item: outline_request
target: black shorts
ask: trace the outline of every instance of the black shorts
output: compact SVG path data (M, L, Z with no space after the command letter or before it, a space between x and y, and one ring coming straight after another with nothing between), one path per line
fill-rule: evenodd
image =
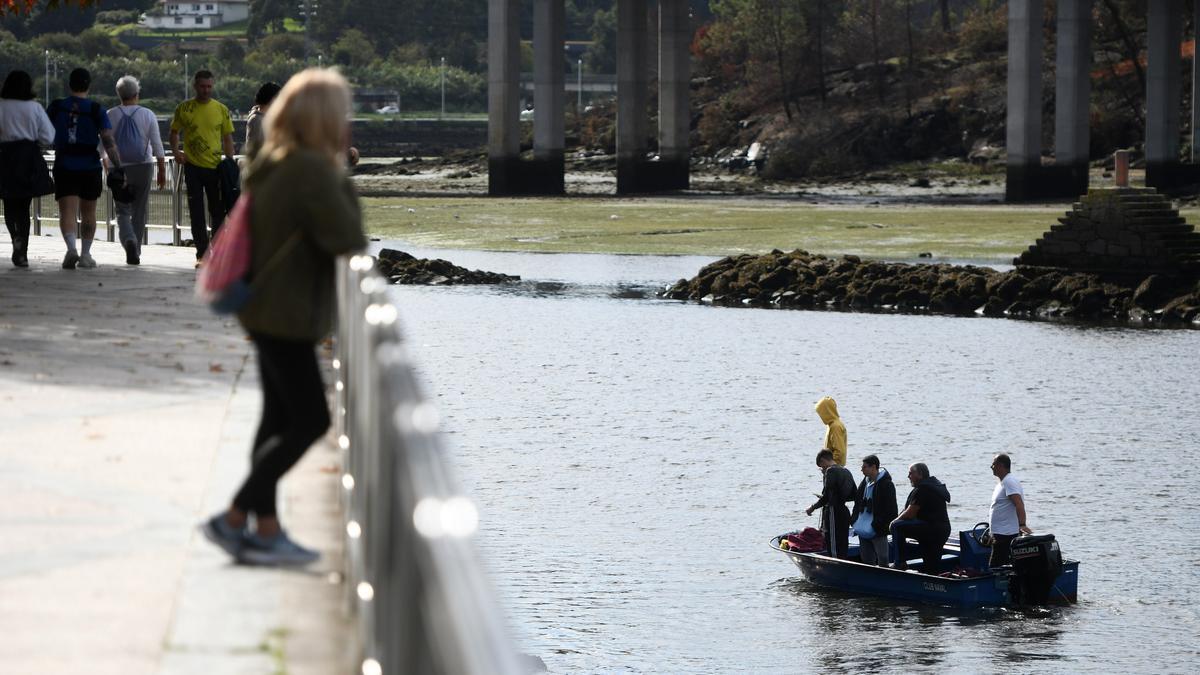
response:
M61 168L57 164L52 171L55 183L55 199L58 200L68 196L76 196L83 200L96 202L102 193L103 187L102 170L98 168L93 170L74 171Z

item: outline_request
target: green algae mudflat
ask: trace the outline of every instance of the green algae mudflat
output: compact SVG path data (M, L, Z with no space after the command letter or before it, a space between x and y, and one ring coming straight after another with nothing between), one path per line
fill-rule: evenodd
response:
M926 253L937 259L1007 264L1058 221L1070 205L1009 206L1005 205L935 206L877 205L816 205L792 199L686 196L631 198L488 198L454 197L364 198L366 222L372 236L400 240L424 247L509 251L722 256L799 248L828 255L853 254L871 258L898 260L915 259ZM1182 214L1194 223L1200 212L1192 208Z

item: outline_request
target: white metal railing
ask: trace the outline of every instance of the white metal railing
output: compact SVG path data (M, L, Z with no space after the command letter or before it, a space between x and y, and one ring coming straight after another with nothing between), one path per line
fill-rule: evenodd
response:
M473 541L478 522L476 506L461 491L438 439L438 410L422 396L401 338L397 308L386 297L387 282L375 269L372 257L363 255L339 259L336 268L338 306L335 357L335 422L345 470L342 480L345 515L348 601L358 617L361 665L363 674L437 673L502 675L523 672L521 661L506 630L491 587L482 570Z

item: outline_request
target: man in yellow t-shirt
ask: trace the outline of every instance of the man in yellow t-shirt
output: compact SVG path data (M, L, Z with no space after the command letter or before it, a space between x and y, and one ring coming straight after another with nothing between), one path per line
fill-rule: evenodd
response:
M214 236L224 219L227 209L221 199L218 167L223 155L234 158L233 127L228 107L212 98L215 79L211 71L200 70L195 73L193 85L196 96L178 105L171 122L169 141L175 158L183 165L190 222L198 262L208 248L209 238L205 217L205 196ZM179 142L182 133L182 148Z

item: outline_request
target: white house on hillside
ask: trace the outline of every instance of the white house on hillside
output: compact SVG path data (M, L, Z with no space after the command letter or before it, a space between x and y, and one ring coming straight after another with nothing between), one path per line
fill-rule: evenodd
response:
M247 19L249 14L249 0L206 0L199 2L184 2L180 0L162 0L161 7L154 8L142 15L139 24L154 29L191 30L208 29Z

